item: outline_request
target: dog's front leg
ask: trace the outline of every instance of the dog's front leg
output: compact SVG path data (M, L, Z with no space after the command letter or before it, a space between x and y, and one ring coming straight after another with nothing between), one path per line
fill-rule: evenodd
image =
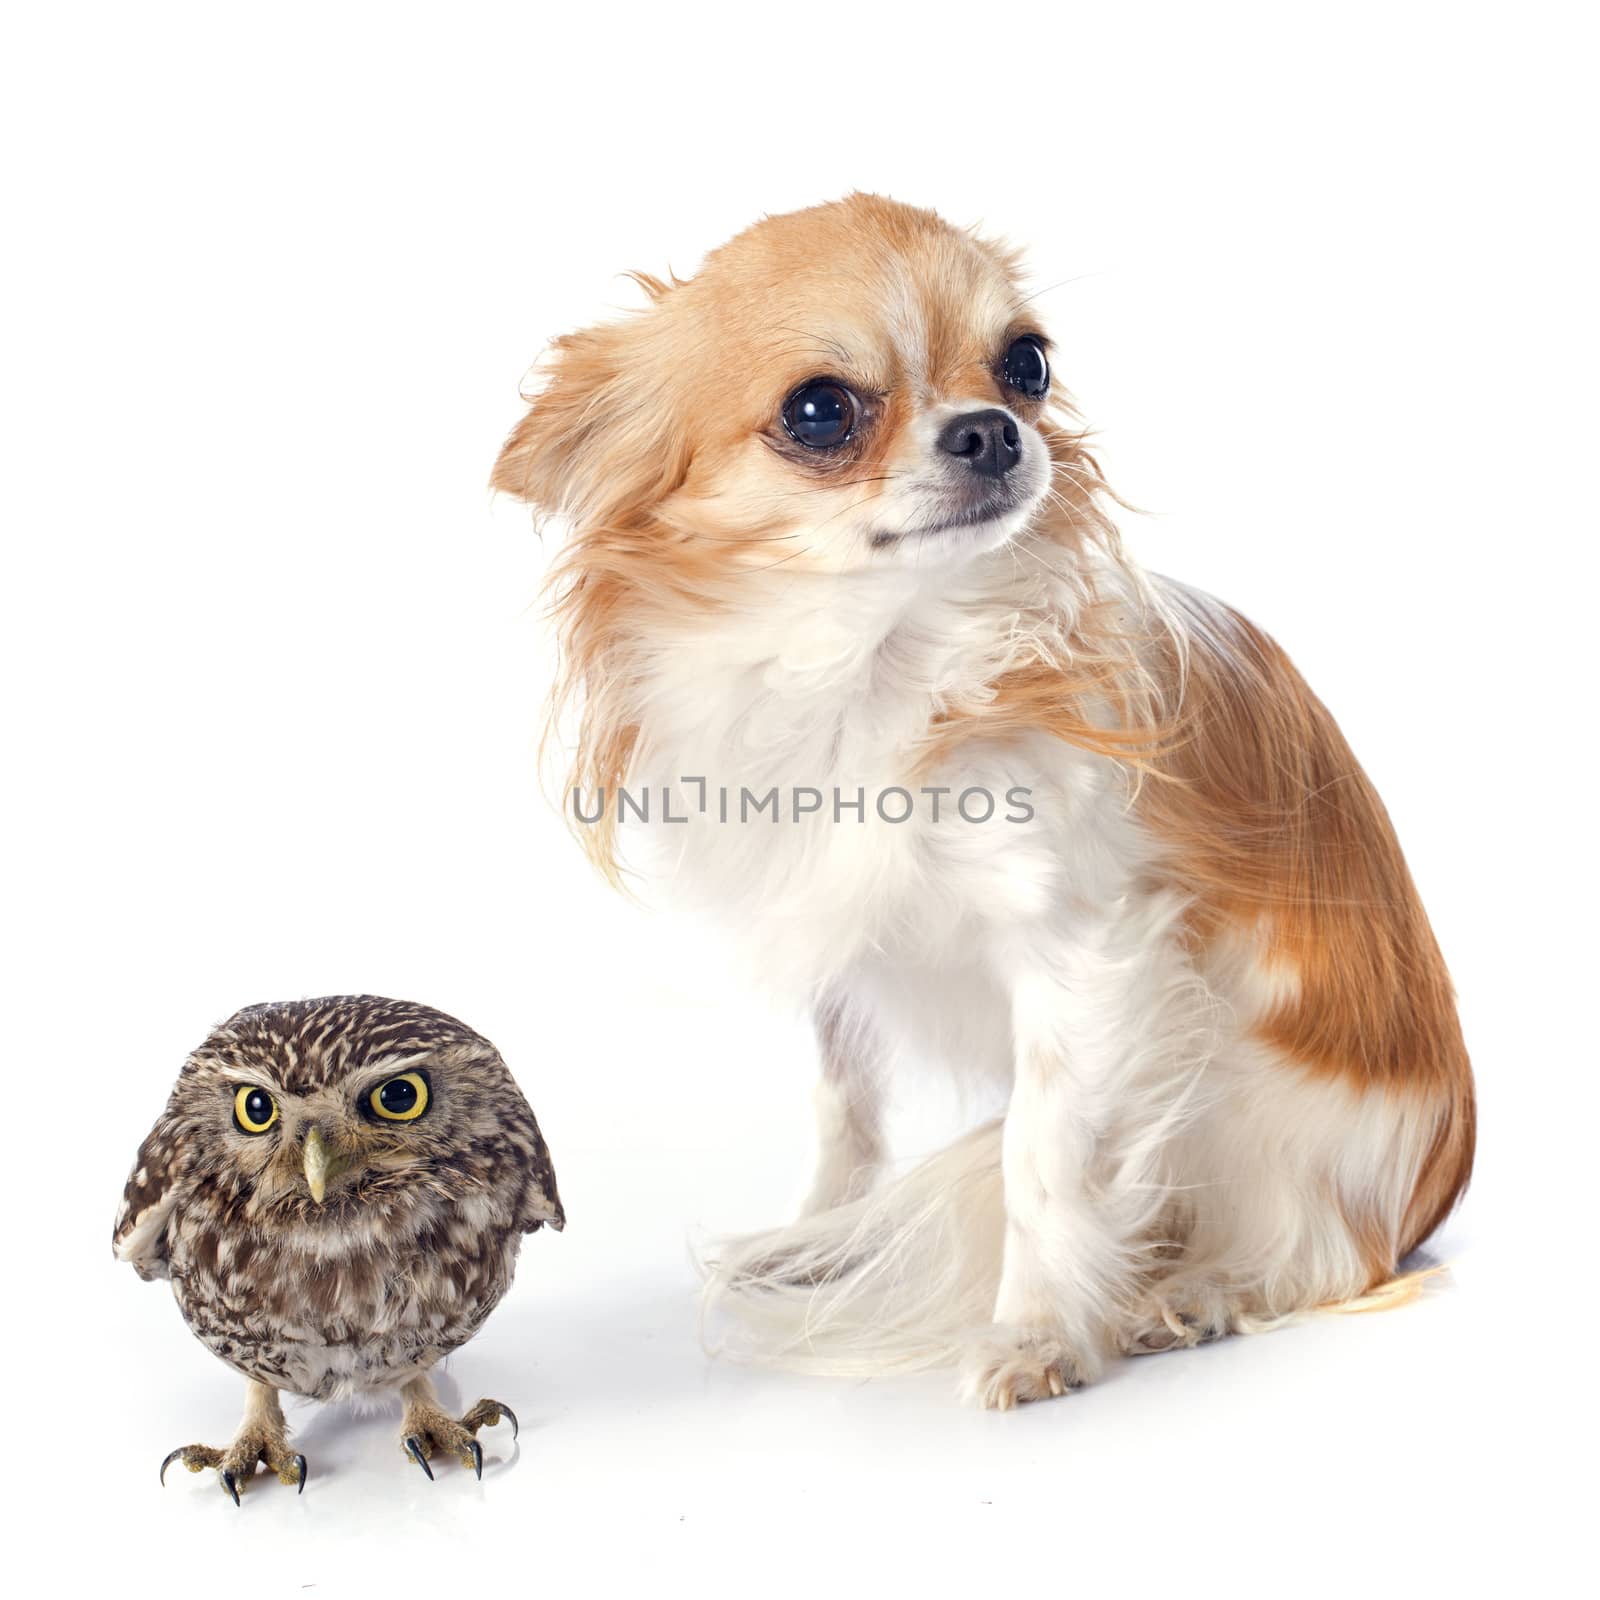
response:
M837 996L829 996L817 1005L814 1020L821 1059L821 1074L814 1093L818 1135L817 1165L811 1189L801 1214L811 1216L861 1197L871 1189L882 1165L884 1155L881 1122L881 1050L875 1028L864 1013Z
M1115 937L1098 940L1024 976L1014 990L1015 1081L1003 1128L1002 1153L1005 1223L1002 1271L993 1324L973 1343L963 1375L970 1398L995 1409L1062 1394L1096 1377L1114 1348L1117 1322L1148 1268L1145 1253L1167 1198L1161 1178L1163 1149L1198 1065L1193 984L1186 982L1182 955L1158 941L1140 950Z

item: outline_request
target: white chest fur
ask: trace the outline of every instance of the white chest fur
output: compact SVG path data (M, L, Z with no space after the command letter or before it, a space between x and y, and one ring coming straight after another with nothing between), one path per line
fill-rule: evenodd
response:
M928 970L991 963L1021 928L1064 927L1126 896L1149 851L1127 811L1126 788L1108 762L1049 739L970 740L929 761L928 730L942 714L983 701L998 674L1033 647L1041 614L1059 631L1069 627L1079 593L1068 576L999 551L959 575L895 572L848 580L762 576L761 605L709 617L692 637L638 640L630 650L640 736L626 794L608 795L623 850L675 895L731 921L748 941L767 979L792 992L817 992L863 962ZM598 796L579 799L592 815Z

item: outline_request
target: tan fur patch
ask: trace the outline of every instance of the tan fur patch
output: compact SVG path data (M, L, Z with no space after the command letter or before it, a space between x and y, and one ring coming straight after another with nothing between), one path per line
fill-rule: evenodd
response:
M1148 627L1141 647L1153 671L1122 691L1102 681L1077 682L1045 662L998 684L993 703L954 719L967 727L942 729L943 737L1039 730L1121 760L1140 775L1134 805L1167 850L1165 867L1192 898L1189 929L1199 951L1218 938L1259 941L1263 965L1293 978L1253 1026L1258 1039L1302 1070L1343 1080L1358 1089L1416 1099L1439 1118L1399 1234L1379 1218L1349 1218L1377 1283L1446 1217L1470 1177L1476 1116L1472 1080L1448 974L1383 804L1330 716L1274 641L1230 609L1180 594L1175 633ZM1113 676L1129 640L1096 638L1091 616L1083 658ZM1097 726L1091 708L1097 703L1120 711L1113 727Z

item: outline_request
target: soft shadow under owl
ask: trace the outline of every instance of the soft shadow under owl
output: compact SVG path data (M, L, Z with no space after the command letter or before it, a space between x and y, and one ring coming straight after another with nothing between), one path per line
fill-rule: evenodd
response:
M316 1461L318 1485L355 1472L371 1454L371 1442L376 1432L387 1432L404 1414L403 1402L397 1404L397 1397L380 1391L362 1391L339 1403L325 1404L298 1397L284 1408L295 1443L310 1461ZM526 1408L520 1408L517 1431L498 1430L481 1457L482 1478L489 1479L516 1466L522 1457L521 1433L539 1425ZM443 1362L430 1373L439 1404L447 1415L458 1416L465 1410L464 1389Z

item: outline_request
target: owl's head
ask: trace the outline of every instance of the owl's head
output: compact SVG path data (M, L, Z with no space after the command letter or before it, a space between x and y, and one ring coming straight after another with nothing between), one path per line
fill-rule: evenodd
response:
M531 1230L547 1223L559 1229L565 1222L548 1154L535 1118L494 1046L455 1019L424 1006L373 997L334 997L245 1008L220 1026L187 1060L157 1131L176 1171L164 1174L168 1190L179 1175L189 1193L204 1188L245 1221L286 1221L317 1228L347 1226L376 1208L388 1225L437 1214L442 1204L471 1204L482 1221Z

